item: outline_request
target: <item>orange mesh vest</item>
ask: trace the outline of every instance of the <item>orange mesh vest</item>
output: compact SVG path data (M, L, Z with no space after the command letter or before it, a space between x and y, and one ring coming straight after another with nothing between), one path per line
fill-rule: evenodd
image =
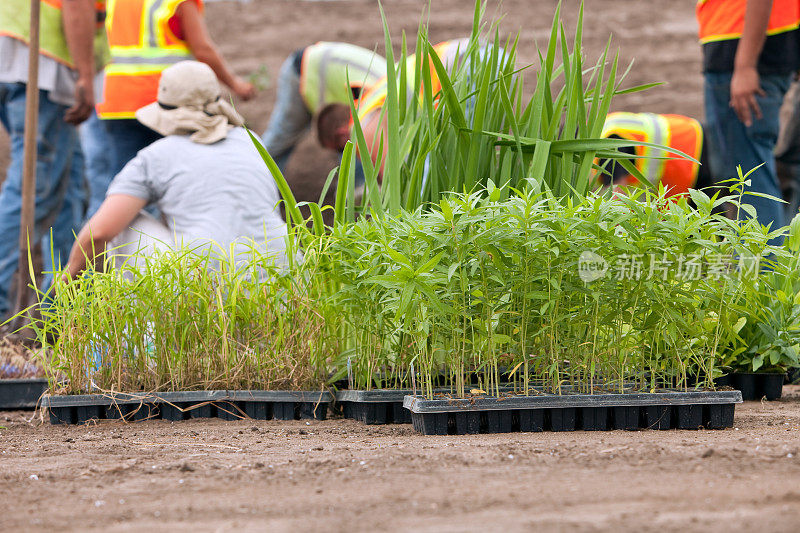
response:
M659 144L681 151L699 161L703 142L703 129L697 120L685 116L669 114L659 115L648 113L637 113L617 112L609 114L604 125L602 137L606 138L615 135L627 140ZM635 160L636 168L653 184L663 183L668 190L668 195L686 194L696 184L699 168L697 163L651 147L635 146L636 155L644 158ZM636 180L630 175L625 184L635 184ZM669 157L672 159L653 159L659 157Z
M696 6L696 13L699 24L699 37L702 44L706 43L734 39L738 39L742 33L747 0L699 0ZM774 35L797 29L800 18L800 2L796 0L773 0L773 4L766 35Z
M103 103L97 106L98 115L104 119L134 118L137 109L156 101L160 74L167 67L180 61L193 59L187 43L173 34L168 22L174 16L179 5L186 0L108 0L106 26L111 53L111 61L106 68Z

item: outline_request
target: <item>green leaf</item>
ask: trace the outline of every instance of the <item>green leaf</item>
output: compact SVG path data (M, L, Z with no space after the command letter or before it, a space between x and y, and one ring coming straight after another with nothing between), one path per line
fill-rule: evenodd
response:
M767 194L748 190L744 192L744 195L759 197L785 204L789 202L787 202L781 198L776 197L772 195Z
M433 63L437 76L442 87L442 91L444 95L451 117L457 128L466 129L468 128L464 114L459 101L445 67L438 56L432 44L427 42L429 60Z
M412 267L410 260L405 256L399 252L388 246L384 248L386 252L395 262L410 268Z
M336 224L342 224L346 222L351 222L354 220L350 216L347 199L352 177L351 167L354 156L353 151L353 143L348 140L344 148L337 187L335 204L334 219Z
M288 183L275 162L263 146L260 140L255 137L249 129L245 125L245 128L253 144L264 162L277 185L285 204L287 214L291 222L298 225L304 224L304 219L297 206L297 202Z
M437 254L418 269L416 270L415 275L418 275L429 272L439 263L444 255L444 251Z
M324 203L326 197L331 184L339 169L340 168L336 167L329 172L320 194L319 198L317 203L320 205Z
M755 207L750 204L742 203L740 204L739 205L739 209L743 210L750 218L756 218L757 214Z
M456 271L460 267L460 263L452 263L448 268L448 273L447 278L449 282Z
M397 74L395 70L391 39L388 25L383 8L379 1L379 7L384 33L384 40L387 65L387 94L383 110L386 114L387 125L386 132L387 136L384 141L389 147L383 169L383 187L387 189L388 205L391 212L398 212L401 206L401 197L400 168L402 163L399 152L393 148L398 145L400 124L399 120L400 112L398 108L398 90L406 91L406 87L398 88L397 83Z

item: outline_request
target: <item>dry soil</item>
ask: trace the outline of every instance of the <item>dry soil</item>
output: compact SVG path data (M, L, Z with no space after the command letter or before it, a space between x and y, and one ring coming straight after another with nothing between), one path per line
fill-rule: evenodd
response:
M282 422L199 420L181 422L153 421L128 424L108 421L86 426L52 426L28 412L0 413L0 509L0 531L488 531L797 531L800 518L800 386L786 386L781 402L748 402L737 407L734 428L722 431L671 431L536 433L428 437L415 434L410 425L367 426L348 420Z

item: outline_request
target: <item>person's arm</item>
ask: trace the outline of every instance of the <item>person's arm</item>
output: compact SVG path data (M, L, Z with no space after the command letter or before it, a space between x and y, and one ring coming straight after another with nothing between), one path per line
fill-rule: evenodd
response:
M94 41L96 17L94 4L92 0L64 0L61 7L64 36L78 76L75 86L75 104L65 112L65 121L72 124L79 124L89 117L94 107L95 101L93 88L94 70Z
M70 253L65 277L73 278L86 268L87 263L94 263L98 255L105 252L107 243L129 226L136 217L141 209L146 205L147 201L138 197L122 194L113 194L108 196L96 213L80 231Z
M256 95L255 86L232 73L211 39L209 35L201 13L194 1L184 1L177 7L176 14L179 19L188 45L192 53L197 60L210 66L220 81L229 87L235 95L244 100L250 99Z
M760 86L760 80L757 68L758 60L764 44L773 2L772 0L747 0L743 31L737 47L734 63L734 69L731 81L731 98L730 103L740 120L748 127L752 124L752 116L759 120L762 116L761 111L756 99L756 94L763 97L764 93Z

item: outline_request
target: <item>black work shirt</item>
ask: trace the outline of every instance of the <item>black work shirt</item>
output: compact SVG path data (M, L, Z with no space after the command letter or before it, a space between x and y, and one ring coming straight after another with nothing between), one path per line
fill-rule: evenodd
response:
M800 70L800 30L794 30L767 37L760 55L757 67L760 74L788 74ZM703 55L703 72L732 72L734 68L734 60L739 41L739 38L727 40L710 42L702 45Z

